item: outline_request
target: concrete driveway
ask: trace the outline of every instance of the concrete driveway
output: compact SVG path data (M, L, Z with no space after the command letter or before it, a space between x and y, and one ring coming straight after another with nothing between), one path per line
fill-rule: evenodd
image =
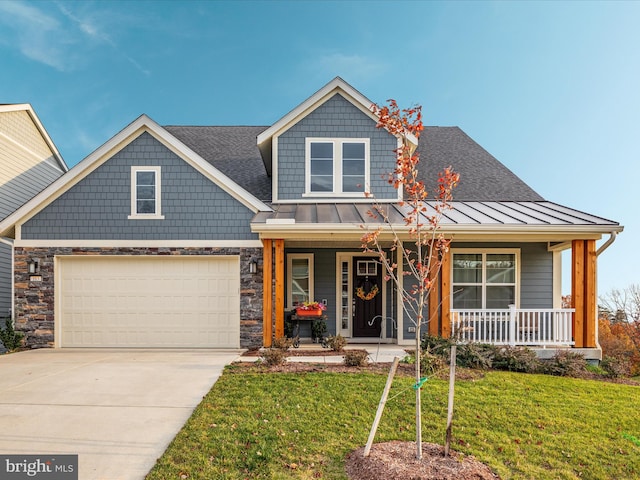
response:
M224 366L237 358L241 351L197 350L155 350L71 349L61 350L43 349L0 356L0 454L79 454L79 480L140 480L147 474L219 376Z

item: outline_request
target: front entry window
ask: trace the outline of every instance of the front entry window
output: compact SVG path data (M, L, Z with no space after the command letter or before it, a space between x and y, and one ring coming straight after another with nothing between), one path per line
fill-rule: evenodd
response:
M481 252L477 253L453 251L453 277L452 281L453 297L453 309L506 309L512 304L516 304L517 280L517 252Z
M313 301L313 254L289 254L287 257L287 274L288 296L288 307L292 308L305 302Z

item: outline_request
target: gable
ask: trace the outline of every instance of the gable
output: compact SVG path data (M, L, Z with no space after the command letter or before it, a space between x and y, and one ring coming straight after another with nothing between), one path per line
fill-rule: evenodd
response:
M383 176L394 168L394 158L393 150L397 148L397 139L385 130L376 127L376 121L339 93L336 93L323 103L277 136L277 156L274 160L275 180L277 184L277 198L274 194L274 201L291 201L300 200L304 197L308 200L320 200L323 196L311 194L305 191L305 180L310 165L305 164L307 139L319 141L323 139L356 139L367 142L368 152L368 170L369 189L379 200L397 199L397 191L391 187ZM333 201L341 196L341 192L335 192L330 199L324 198L325 201Z
M143 132L49 204L22 225L20 236L21 241L34 240L222 240L256 239L257 235L250 233L249 224L254 212L178 156L148 132ZM131 167L159 167L161 171L162 219L131 219Z
M0 107L0 219L4 218L64 173L67 169L54 147L46 141L36 122L40 123L29 113L28 106L16 105Z

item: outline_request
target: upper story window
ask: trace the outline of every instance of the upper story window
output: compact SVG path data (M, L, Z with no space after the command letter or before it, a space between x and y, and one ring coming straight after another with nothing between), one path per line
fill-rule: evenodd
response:
M131 212L130 219L163 219L161 212L161 166L153 167L131 166Z
M518 281L518 264L519 250L501 250L473 251L458 249L452 249L452 274L453 308L460 309L506 309L511 304L517 305Z
M343 194L350 196L363 196L369 184L369 139L362 139L306 138L306 194L317 196Z

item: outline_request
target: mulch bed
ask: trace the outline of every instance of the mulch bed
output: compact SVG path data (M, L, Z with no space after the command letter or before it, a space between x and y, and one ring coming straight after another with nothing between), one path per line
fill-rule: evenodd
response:
M412 442L391 441L391 442L373 444L369 457L364 457L364 446L348 454L346 461L345 469L349 479L366 480L490 480L501 479L488 466L478 461L472 456L468 456L452 451L448 457L444 457L444 446L430 443L422 443L423 456L421 460L416 459L416 444Z

